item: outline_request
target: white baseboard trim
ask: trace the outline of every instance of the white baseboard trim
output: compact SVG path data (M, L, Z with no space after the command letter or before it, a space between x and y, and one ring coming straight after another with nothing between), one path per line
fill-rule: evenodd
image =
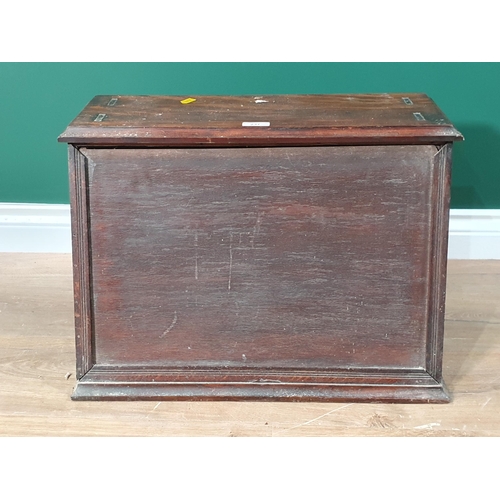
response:
M450 214L449 235L449 243L448 258L453 259L500 259L500 209L452 209Z
M0 252L50 253L71 253L70 205L61 204L4 203L0 203Z
M0 252L53 253L71 253L70 209L68 205L53 204L9 203L0 203ZM500 209L452 209L450 215L449 248L448 254L450 259L500 259Z

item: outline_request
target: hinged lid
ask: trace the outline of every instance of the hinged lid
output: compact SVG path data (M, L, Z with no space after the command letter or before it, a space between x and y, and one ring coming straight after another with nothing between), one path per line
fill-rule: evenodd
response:
M97 96L92 100L59 137L59 141L80 145L125 146L130 145L157 146L255 146L376 144L403 144L440 143L462 140L462 136L431 99L424 94L341 94L335 95L181 96Z

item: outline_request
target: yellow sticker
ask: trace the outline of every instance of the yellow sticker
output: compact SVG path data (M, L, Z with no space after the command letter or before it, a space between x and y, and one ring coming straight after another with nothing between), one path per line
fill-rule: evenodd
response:
M187 98L185 99L180 101L181 104L189 104L196 101L196 99L192 98Z

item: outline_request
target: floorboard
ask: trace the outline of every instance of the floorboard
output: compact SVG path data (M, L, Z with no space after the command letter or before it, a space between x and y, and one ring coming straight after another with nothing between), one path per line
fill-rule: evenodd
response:
M449 261L445 331L444 377L454 400L448 405L437 405L232 402L72 402L70 396L75 382L71 256L66 254L14 254L2 253L0 261L0 436L460 436L500 436L500 261Z

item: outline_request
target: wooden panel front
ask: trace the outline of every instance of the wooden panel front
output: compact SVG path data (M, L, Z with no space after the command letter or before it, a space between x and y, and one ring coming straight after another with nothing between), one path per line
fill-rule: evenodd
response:
M205 368L209 367L360 370L376 368L425 369L429 298L429 278L436 150L434 146L343 147L209 149L81 149L88 160L88 188L95 362L99 365Z

